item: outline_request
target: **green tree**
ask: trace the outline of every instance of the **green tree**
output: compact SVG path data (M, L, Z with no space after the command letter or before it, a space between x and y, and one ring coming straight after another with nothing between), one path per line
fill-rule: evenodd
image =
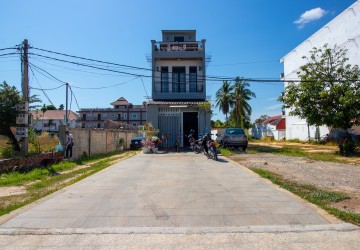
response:
M58 109L59 110L64 110L64 105L62 104L61 103Z
M228 120L228 116L227 116L230 111L230 110L233 105L233 92L232 94L233 87L230 82L226 81L223 81L223 85L221 87L216 93L216 107L220 109L219 110L220 112L221 110L224 115L225 113L226 121Z
M41 107L41 105L35 103L41 103L42 101L39 97L39 95L32 95L31 97L30 95L29 102L29 110L35 110Z
M256 97L255 93L251 91L248 87L250 86L249 83L245 82L243 78L236 77L234 85L233 88L233 96L234 108L232 113L230 114L235 118L236 124L237 125L235 126L244 128L244 126L246 121L246 117L250 117L251 115L252 109L248 101Z
M286 108L291 108L290 115L298 116L306 120L309 125L326 125L330 127L346 130L350 128L354 125L360 124L360 73L359 66L347 64L348 59L346 55L348 51L335 45L332 49L326 44L321 48L314 48L310 51L308 56L303 57L307 62L305 65L301 66L298 75L301 80L299 84L290 82L286 88L284 95L279 97L279 100L284 102Z
M267 115L261 115L260 117L255 120L255 124L259 124L263 122L264 121L270 117Z
M0 86L0 134L7 137L10 141L12 145L15 150L20 151L20 146L16 138L12 132L10 128L16 126L16 119L18 112L16 109L16 104L20 103L21 97L19 92L14 86L10 86L4 81Z
M44 105L46 110L57 110L57 109L54 105L50 104L51 105L45 105L47 106Z

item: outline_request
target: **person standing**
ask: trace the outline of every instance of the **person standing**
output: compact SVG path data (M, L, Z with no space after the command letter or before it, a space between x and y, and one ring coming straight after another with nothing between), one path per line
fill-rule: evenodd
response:
M68 132L70 131L66 131L67 140L66 147L66 158L71 158L72 156L73 139L73 137L71 133Z

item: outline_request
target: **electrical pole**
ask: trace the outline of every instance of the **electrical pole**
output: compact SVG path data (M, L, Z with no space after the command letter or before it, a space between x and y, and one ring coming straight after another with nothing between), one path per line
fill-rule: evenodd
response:
M28 41L26 38L23 43L22 67L22 85L23 101L25 105L23 106L24 108L21 112L22 115L24 115L24 121L22 125L23 130L22 145L21 149L23 153L28 153L28 136L29 118L28 120L29 111L28 107L29 101L29 79L28 72L29 68L28 59Z
M65 124L67 127L68 121L68 88L69 84L67 82L66 85L66 102L65 117Z

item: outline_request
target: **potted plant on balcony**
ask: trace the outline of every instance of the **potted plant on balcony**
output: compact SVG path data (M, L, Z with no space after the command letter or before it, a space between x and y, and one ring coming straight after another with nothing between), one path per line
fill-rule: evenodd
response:
M119 149L122 151L124 148L125 142L124 138L120 138L119 141Z

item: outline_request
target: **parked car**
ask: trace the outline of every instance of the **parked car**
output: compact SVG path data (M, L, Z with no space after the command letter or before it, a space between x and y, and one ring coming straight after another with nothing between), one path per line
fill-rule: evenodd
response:
M130 148L130 149L134 150L135 149L140 149L142 147L142 143L141 143L144 138L145 137L134 137L131 139Z
M244 151L246 151L248 144L248 139L246 135L244 130L241 128L225 128L218 134L217 135L216 141L220 144L220 146L224 148L227 147L236 147L234 148L242 147Z

